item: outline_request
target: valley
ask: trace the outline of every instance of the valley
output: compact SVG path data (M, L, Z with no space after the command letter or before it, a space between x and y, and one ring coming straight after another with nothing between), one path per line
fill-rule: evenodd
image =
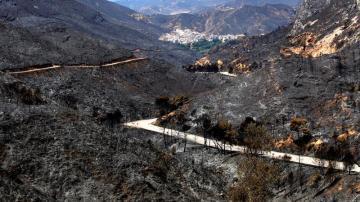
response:
M0 201L240 201L357 201L360 190L359 174L360 148L360 5L358 0L308 0L300 1L267 0L251 1L244 0L174 1L121 0L117 2L104 0L31 0L0 0Z
M162 14L148 16L151 23L163 28L165 30L172 30L167 33L161 35L159 39L163 41L169 41L174 43L187 44L193 44L202 41L208 41L210 42L215 40L223 42L237 39L246 36L262 35L272 31L282 26L287 26L291 21L294 16L294 10L289 6L279 4L277 5L272 5L268 4L263 6L252 6L246 5L241 7L217 8L208 9L208 10L193 14L161 15Z

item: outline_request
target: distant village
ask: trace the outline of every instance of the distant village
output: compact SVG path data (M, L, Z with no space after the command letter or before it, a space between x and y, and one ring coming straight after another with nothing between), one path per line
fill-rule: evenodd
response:
M159 39L163 41L167 41L175 43L184 44L190 44L205 40L208 41L219 40L223 42L230 40L234 40L246 36L242 34L236 35L229 35L231 34L225 35L218 35L202 33L188 29L176 29L169 33L167 33L162 35Z

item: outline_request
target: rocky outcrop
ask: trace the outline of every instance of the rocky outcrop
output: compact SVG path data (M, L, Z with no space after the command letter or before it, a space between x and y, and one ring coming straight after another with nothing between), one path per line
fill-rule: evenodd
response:
M196 61L194 65L186 66L185 67L186 70L190 72L218 72L222 69L223 65L222 61L220 60L219 60L216 62L212 62L209 57L210 56L205 56Z
M317 1L311 0L303 0L298 9L297 12L293 28L292 33L294 34L302 30L305 25L304 21L308 18L318 13L322 10L328 5L329 5L331 0L315 0Z
M318 1L310 0L304 0L300 5L298 10L296 16L293 28L291 34L293 35L302 32L306 27L315 23L316 19L320 18L322 20L328 20L334 18L338 18L340 21L345 20L352 14L347 12L359 7L359 0L346 0L342 1L332 0L316 0ZM326 13L330 15L329 19L324 16Z
M337 1L331 1L329 0L324 2L310 1L304 1L304 2L300 9L295 23L292 29L291 34L289 37L290 47L286 50L282 50L285 52L289 51L305 57L318 57L322 55L334 54L334 53L338 52L347 46L358 42L360 37L360 18L356 6L356 2L353 0ZM307 15L313 13L311 16Z

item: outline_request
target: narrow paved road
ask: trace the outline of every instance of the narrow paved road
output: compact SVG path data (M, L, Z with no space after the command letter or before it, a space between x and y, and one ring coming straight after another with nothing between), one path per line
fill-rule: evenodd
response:
M65 66L58 65L54 65L47 67L41 68L37 68L21 71L9 72L10 75L16 75L27 74L31 73L42 72L56 69L65 68L86 68L109 67L119 65L126 64L143 61L149 59L147 58L132 58L134 59L129 59L127 60L109 63L101 65L63 65Z
M227 72L196 72L194 73L203 74L219 74L231 77L238 77L236 76L238 75Z
M238 75L227 72L219 72L220 74L225 75L231 77L238 77L236 76Z
M219 145L217 141L209 139L206 139L200 136L188 133L173 130L160 127L153 125L156 119L150 119L148 120L141 120L124 124L125 126L133 128L138 128L171 136L182 139L186 139L186 140L197 144L204 145L207 141L207 146L215 148ZM313 157L305 156L301 156L292 154L273 151L262 151L257 154L263 157L285 161L303 164L304 165L328 168L330 165L330 161ZM225 150L230 151L242 153L246 152L247 148L243 146L236 146L225 144ZM341 170L347 170L343 162L331 161L331 165L336 169ZM360 168L358 165L354 165L351 170L351 171L355 172L360 173Z

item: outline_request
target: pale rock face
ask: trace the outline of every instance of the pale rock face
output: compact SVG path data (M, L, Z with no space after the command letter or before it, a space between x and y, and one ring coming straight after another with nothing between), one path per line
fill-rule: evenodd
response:
M304 22L305 20L314 14L322 10L326 5L330 4L331 0L304 0L300 5L297 14L296 19L294 23L293 29L291 34L293 34L297 33L302 30L306 22Z
M330 4L331 0L304 0L302 4L300 6L297 16L298 19L303 20L309 17L317 12L321 11L326 5Z
M291 34L293 35L301 33L307 23L309 23L308 18L320 12L328 6L332 4L338 6L341 1L346 2L350 5L356 6L359 11L360 9L360 0L340 0L342 1L336 0L303 0L298 9L297 13Z

